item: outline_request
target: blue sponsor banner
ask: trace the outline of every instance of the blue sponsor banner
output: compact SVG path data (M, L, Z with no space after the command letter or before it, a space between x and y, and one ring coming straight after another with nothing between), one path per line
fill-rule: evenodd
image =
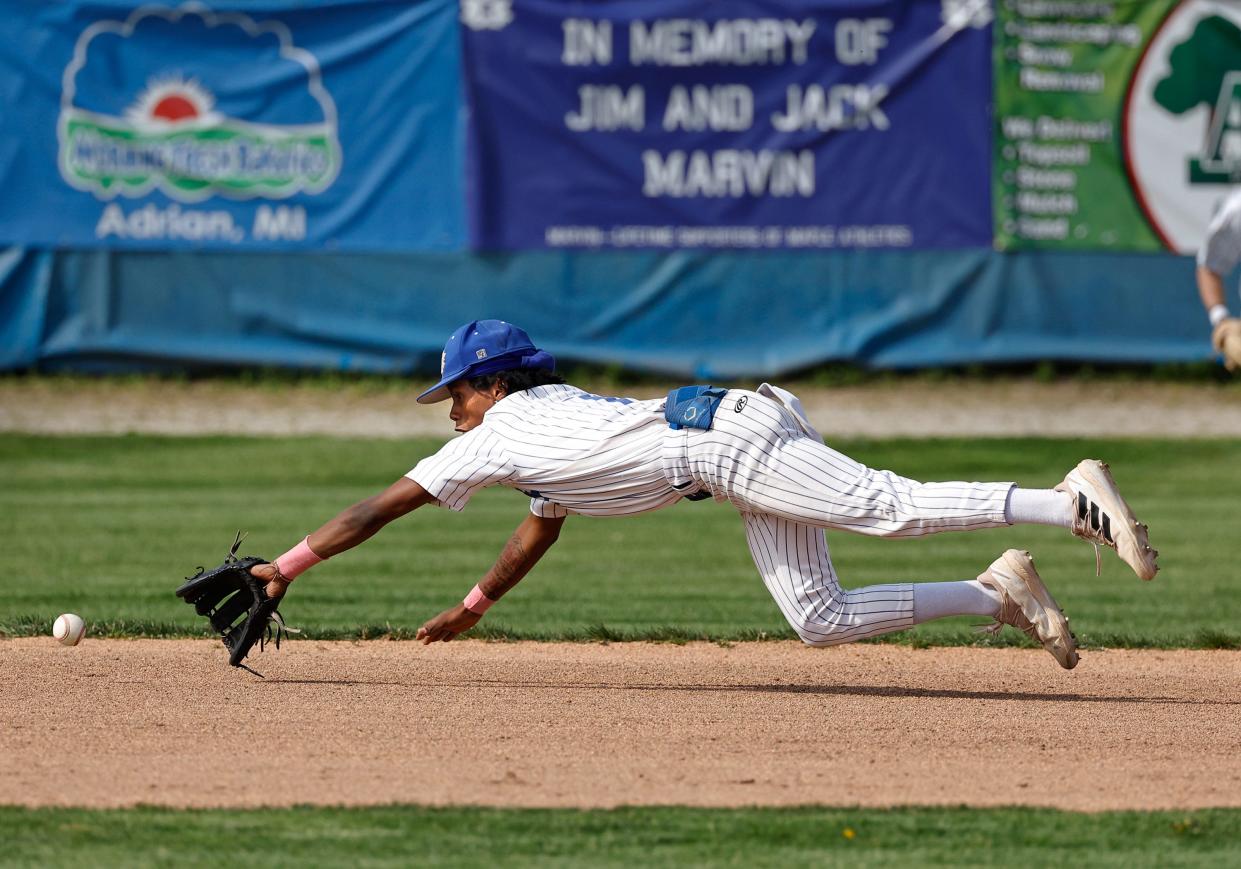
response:
M467 173L473 243L482 249L731 247L735 248L990 247L992 236L989 195L991 74L989 65L991 8L989 0L595 0L474 0L462 3L463 65L470 122Z
M465 244L457 2L447 0L314 3L280 0L158 4L0 0L0 97L0 244L161 248L401 250L460 250Z

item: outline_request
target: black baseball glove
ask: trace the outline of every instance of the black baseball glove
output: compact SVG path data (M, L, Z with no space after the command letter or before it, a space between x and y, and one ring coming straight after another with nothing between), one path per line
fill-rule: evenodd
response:
M288 628L277 610L279 598L270 598L266 592L266 582L253 576L249 569L255 565L269 563L264 559L251 556L237 558L236 553L244 537L239 531L224 563L210 570L198 569L198 573L188 578L176 591L176 595L194 607L198 614L206 616L220 634L229 654L229 665L242 668L261 677L259 673L242 663L256 642L263 648L274 632L275 644L278 649L282 632L299 633L296 629Z

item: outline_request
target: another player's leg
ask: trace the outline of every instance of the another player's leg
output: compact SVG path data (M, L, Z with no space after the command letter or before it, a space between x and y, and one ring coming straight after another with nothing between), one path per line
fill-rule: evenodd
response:
M806 644L817 646L836 645L906 629L926 621L950 616L975 615L995 619L997 624L1011 624L1041 643L1066 668L1076 665L1076 644L1059 609L1041 581L1027 554L1010 549L975 580L956 582L909 583L878 585L851 590L841 588L831 563L822 529L768 514L742 513L751 552L766 586L786 619Z

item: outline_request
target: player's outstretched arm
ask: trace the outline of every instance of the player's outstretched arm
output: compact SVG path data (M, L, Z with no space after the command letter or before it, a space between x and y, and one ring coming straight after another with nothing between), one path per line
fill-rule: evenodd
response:
M313 550L324 559L354 547L368 539L389 523L422 506L433 502L434 498L417 483L403 476L382 492L347 508L310 535L308 542Z
M506 544L497 561L478 584L477 588L485 598L488 606L517 584L535 565L558 538L565 517L543 518L530 514L523 521ZM427 621L417 632L416 638L427 644L437 641L447 641L474 626L482 618L482 612L469 610L463 602Z
M390 522L434 500L419 484L403 476L382 492L348 507L309 536L305 541L314 554L324 559L354 547L368 539ZM275 563L254 566L251 571L253 575L268 582L267 593L270 597L280 597L287 588L288 582L278 573Z

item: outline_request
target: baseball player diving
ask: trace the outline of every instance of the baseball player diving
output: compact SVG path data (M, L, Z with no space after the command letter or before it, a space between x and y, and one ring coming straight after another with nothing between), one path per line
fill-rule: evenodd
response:
M1223 354L1225 364L1229 371L1234 371L1241 367L1241 320L1231 313L1227 305L1224 279L1241 260L1241 186L1228 196L1208 226L1206 237L1198 252L1196 275L1200 298L1207 311L1212 328L1212 343L1216 351Z
M908 537L1026 523L1060 526L1097 546L1111 547L1143 580L1155 577L1158 555L1101 461L1083 460L1053 489L1027 489L1008 482L917 482L888 471L871 469L826 446L789 392L764 384L756 391L683 386L664 399L642 400L594 395L567 384L554 373L555 360L518 327L499 320L478 320L458 328L444 345L441 380L416 399L422 404L451 400L449 416L460 435L383 491L349 507L271 563L246 564L272 608L300 573L365 541L393 520L429 504L459 512L482 487L500 485L523 491L531 507L491 567L463 601L424 622L415 635L425 644L451 640L468 630L533 568L558 538L567 516L626 516L708 497L732 503L741 515L753 559L776 604L803 642L815 646L840 644L888 633L947 616L973 615L993 618L992 632L1010 624L1040 643L1066 669L1078 663L1077 641L1026 551L1007 550L972 580L890 584L842 589L830 558L823 529L839 529L872 536Z

